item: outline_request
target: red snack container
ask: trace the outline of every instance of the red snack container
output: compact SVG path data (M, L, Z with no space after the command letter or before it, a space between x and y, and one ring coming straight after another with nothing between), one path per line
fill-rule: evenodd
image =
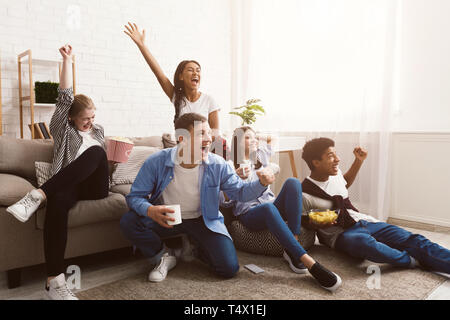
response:
M114 162L123 163L127 162L132 149L134 145L132 141L128 139L115 137L113 138L109 138L106 140L107 154L107 159Z

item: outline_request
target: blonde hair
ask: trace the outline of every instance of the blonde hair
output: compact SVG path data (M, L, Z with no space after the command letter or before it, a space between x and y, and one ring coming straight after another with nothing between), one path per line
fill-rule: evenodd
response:
M68 114L70 118L76 117L78 114L86 109L93 109L95 110L96 108L92 100L92 99L85 95L81 94L80 94L75 95L75 96Z

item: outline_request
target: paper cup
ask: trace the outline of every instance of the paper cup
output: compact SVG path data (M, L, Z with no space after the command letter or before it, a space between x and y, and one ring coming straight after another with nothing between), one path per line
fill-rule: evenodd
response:
M174 210L175 211L174 213L170 213L166 212L166 216L170 217L175 219L175 221L167 221L167 224L170 225L174 225L181 224L182 222L181 213L181 209L180 205L166 205L166 207Z

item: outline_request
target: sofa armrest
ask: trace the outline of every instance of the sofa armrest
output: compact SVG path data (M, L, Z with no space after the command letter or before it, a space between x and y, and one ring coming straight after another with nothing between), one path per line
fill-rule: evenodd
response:
M35 188L30 182L21 177L15 175L0 173L0 206L9 206L13 204L19 200L29 192Z

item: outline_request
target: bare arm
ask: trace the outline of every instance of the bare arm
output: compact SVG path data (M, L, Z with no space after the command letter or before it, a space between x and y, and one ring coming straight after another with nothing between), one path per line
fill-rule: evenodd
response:
M367 158L368 152L360 147L356 147L353 152L355 156L355 159L352 165L345 175L344 173L344 179L345 179L347 183L346 188L349 188L353 183L365 159Z
M141 34L136 24L129 23L124 27L128 30L123 32L128 35L136 44L141 52L147 63L156 77L166 95L172 100L174 92L174 86L166 76L157 61L153 56L145 44L145 30L143 30Z
M217 110L210 113L209 113L208 117L208 121L210 128L214 130L215 129L219 130L219 110Z
M59 50L63 58L62 70L61 71L60 82L59 87L62 89L67 89L71 87L72 87L71 81L72 59L72 48L70 45L66 45L62 47Z

